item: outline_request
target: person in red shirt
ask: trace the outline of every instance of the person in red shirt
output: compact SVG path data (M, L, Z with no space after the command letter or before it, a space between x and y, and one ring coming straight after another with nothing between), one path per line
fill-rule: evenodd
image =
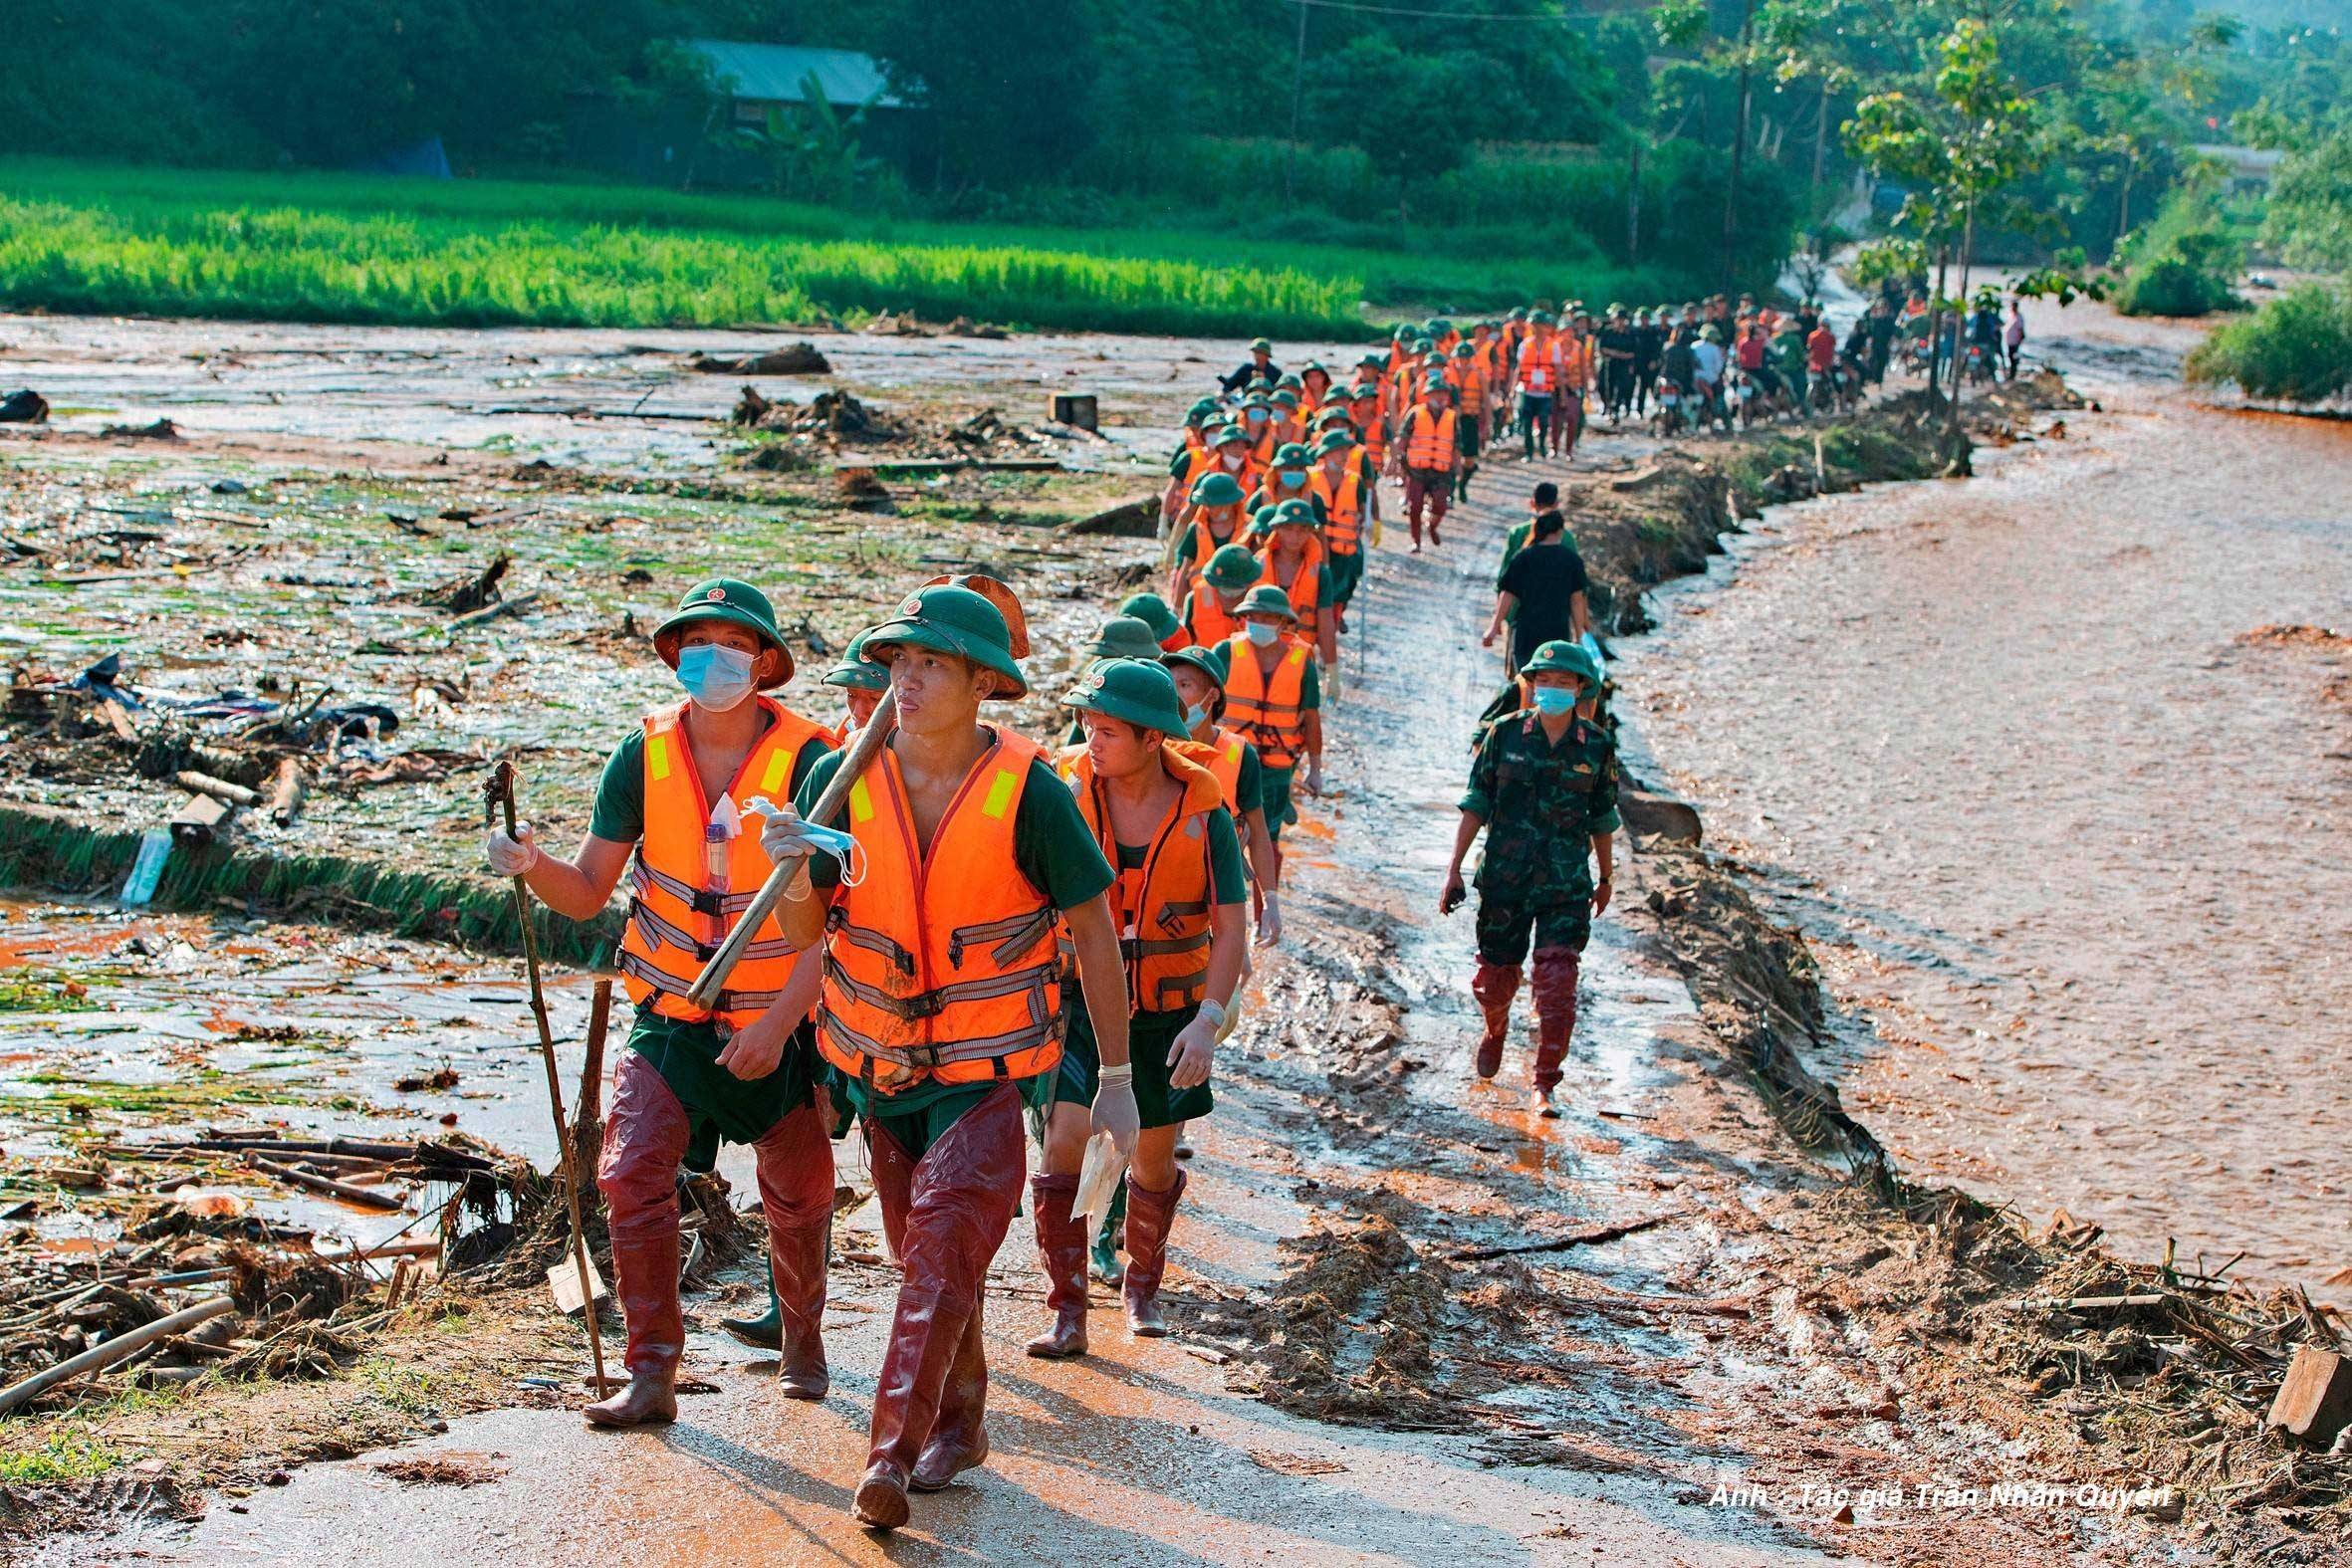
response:
M1809 374L1819 376L1829 373L1835 365L1838 339L1824 317L1819 320L1806 339L1807 359Z

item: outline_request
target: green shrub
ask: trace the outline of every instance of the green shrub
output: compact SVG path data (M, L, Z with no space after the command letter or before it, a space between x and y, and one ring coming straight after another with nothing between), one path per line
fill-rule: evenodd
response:
M2176 252L2132 269L2112 298L2117 310L2127 316L2196 317L2227 309L2237 303L2225 280Z
M2352 385L2352 287L2312 283L2272 301L2252 317L2223 325L2192 352L2187 368L2190 379L2206 383L2235 383L2249 398L2315 405L2343 395Z

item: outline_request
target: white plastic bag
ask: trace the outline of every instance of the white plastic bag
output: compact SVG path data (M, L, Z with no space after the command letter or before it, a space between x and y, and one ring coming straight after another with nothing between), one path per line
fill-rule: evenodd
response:
M1099 1239L1120 1179L1126 1172L1128 1160L1120 1155L1110 1134L1105 1132L1090 1139L1087 1145L1076 1192L1069 1217L1072 1221L1085 1218L1087 1242L1090 1247Z

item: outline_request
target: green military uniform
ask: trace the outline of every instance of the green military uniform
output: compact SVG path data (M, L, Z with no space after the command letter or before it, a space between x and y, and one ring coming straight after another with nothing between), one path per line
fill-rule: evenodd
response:
M1590 870L1590 838L1617 830L1618 768L1614 745L1605 728L1577 716L1554 746L1545 735L1533 709L1491 725L1480 744L1460 806L1485 818L1486 846L1475 881L1480 894L1477 940L1483 961L1514 967L1527 961L1531 933L1535 949L1563 947L1581 951L1588 938L1593 883Z

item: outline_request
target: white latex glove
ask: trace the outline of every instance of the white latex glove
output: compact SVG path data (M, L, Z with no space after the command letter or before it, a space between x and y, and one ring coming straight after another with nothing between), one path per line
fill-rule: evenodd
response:
M1256 946L1269 949L1280 942L1283 928L1278 891L1268 891L1263 894L1263 906L1260 913Z
M1305 786L1308 792L1318 796L1323 793L1323 778L1319 759L1310 763L1305 783Z
M1204 1014L1197 1016L1180 1031L1174 1040L1170 1057L1169 1084L1172 1089L1188 1089L1206 1082L1209 1077L1219 1026Z
M1344 696L1344 683L1341 666L1335 661L1325 675L1323 682L1324 695L1336 705Z
M499 876L508 878L526 875L539 862L544 852L536 845L531 824L519 821L513 837L503 830L495 829L488 833L485 843L486 858L493 872Z
M1100 1068L1090 1123L1090 1136L1109 1135L1122 1158L1131 1158L1140 1130L1140 1117L1131 1082L1132 1066Z
M775 804L763 796L756 796L746 802L744 809L763 818L760 846L774 865L793 859L808 859L816 850L814 843L803 834L803 820L792 806Z

